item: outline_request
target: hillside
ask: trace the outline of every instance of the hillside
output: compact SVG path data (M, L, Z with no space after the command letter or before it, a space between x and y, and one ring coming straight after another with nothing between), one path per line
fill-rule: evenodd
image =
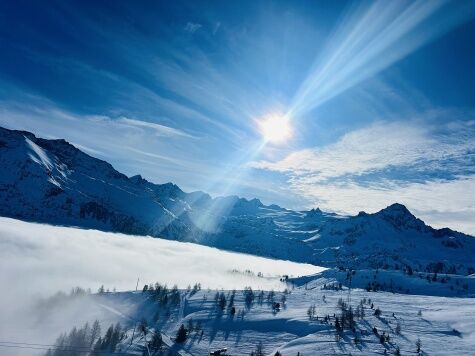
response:
M263 355L275 356L278 351L283 356L310 355L405 355L417 354L418 339L422 355L454 355L471 354L474 346L474 334L473 321L474 299L460 298L449 298L381 293L369 293L363 290L352 290L349 303L347 289L338 291L321 289L328 280L321 279L309 288L297 287L280 292L253 290L188 290L168 291L169 299L165 301L164 285L157 284L157 288L143 292L104 293L89 295L69 296L63 295L43 302L48 308L48 315L43 321L51 325L58 323L65 309L77 316L73 325L80 331L87 321L91 327L94 318L100 318L103 335L111 323L119 332L119 336L114 343L105 338L98 342L94 339L97 349L106 354L112 344L113 350L124 355L146 355L148 346L151 355L167 354L180 355L207 355L211 351L227 349L226 355L248 355L261 349ZM71 346L79 344L66 337L43 347L44 353L49 348L64 356ZM186 340L178 342L176 337L182 324L185 330ZM90 320L84 317L84 309L93 315ZM61 309L54 304L59 299L62 304ZM18 347L24 344L3 344ZM46 345L46 341L39 341L38 345Z
M415 272L411 275L397 270L374 270L343 271L225 251L196 244L75 228L32 223L0 217L0 284L6 287L1 295L0 316L0 355L44 355L49 348L58 356L70 355L73 349L76 355L109 355L111 351L124 355L143 355L149 342L154 350L153 335L160 334L162 338L161 351L175 355L206 355L209 351L227 348L230 355L248 355L262 342L265 355L274 356L278 350L283 356L308 355L361 355L394 354L398 348L403 355L415 354L417 338L421 339L423 355L451 355L470 354L475 344L475 325L473 321L475 310L475 276L465 276ZM95 319L100 323L102 341L88 339ZM187 339L182 343L176 342L177 331L182 324L186 327ZM120 335L113 343L106 333L112 323ZM336 328L336 318L345 325L341 330ZM89 352L93 346L100 349L98 353ZM150 355L161 355L157 348ZM353 314L351 323L349 309L351 304ZM345 309L339 299L348 304Z
M234 196L213 198L202 192L186 193L172 183L154 184L138 176L129 177L117 171L108 163L90 156L63 140L50 140L38 138L31 133L0 128L0 163L2 170L0 177L0 215L24 220L118 232L194 242L223 249L332 267L404 269L408 266L416 270L470 274L475 272L475 264L472 257L475 253L475 238L449 229L433 229L411 214L403 205L394 204L374 214L361 213L350 217L323 212L319 209L301 212L288 210L274 205L266 206L257 199L247 200Z

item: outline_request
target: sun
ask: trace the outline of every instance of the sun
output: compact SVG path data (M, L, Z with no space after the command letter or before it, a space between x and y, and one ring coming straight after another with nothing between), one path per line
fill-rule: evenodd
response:
M274 143L282 143L288 140L292 135L292 130L289 118L285 116L279 115L272 115L258 121L259 130L266 141Z

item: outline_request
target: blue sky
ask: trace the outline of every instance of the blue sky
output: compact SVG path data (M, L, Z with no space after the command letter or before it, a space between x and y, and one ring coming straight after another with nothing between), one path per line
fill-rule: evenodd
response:
M475 1L384 2L244 1L158 2L52 1L48 2L7 1L0 3L0 126L29 130L42 137L65 138L88 153L110 162L127 175L139 174L156 183L173 181L186 190L204 190L214 194L237 194L296 209L317 207L342 213L373 212L399 200L434 226L448 226L475 234L475 82ZM282 144L264 143L257 123L265 116L286 113L294 135Z

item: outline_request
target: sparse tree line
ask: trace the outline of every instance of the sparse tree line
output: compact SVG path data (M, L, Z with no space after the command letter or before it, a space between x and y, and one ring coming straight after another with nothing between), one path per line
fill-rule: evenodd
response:
M320 288L323 290L330 290L339 291L343 289L343 287L342 283L338 282L334 282L332 283L324 283L322 287Z
M262 272L258 272L257 274L252 271L248 269L247 269L244 271L242 271L237 269L233 269L232 268L231 273L238 274L243 274L249 276L256 276L260 278L264 278L264 276Z
M119 323L110 325L105 334L101 337L101 329L99 321L97 319L91 326L87 322L83 327L79 328L74 327L70 332L61 334L56 341L53 347L46 352L45 356L61 356L65 355L80 356L98 356L102 353L113 353L117 351L117 346L125 337L125 333Z
M197 293L197 292L201 290L201 283L195 283L192 288L191 285L188 285L187 289L187 293L191 296L192 296Z
M114 286L111 291L109 288L105 288L104 284L103 286L102 284L98 289L97 293L99 294L112 293L110 292L114 293L116 292L116 288Z
M358 328L358 321L364 321L367 314L372 315L377 318L383 323L387 325L390 323L382 317L383 313L381 309L375 306L371 298L362 298L356 307L350 305L340 297L337 302L337 307L338 313L322 315L318 315L317 305L311 304L307 310L307 316L310 321L318 321L323 324L333 326L335 330L335 341L340 343L346 330L353 335L352 340L355 345L362 343L362 335L368 335L368 331ZM387 331L383 330L378 330L377 326L372 326L372 332L381 344L385 346L384 351L386 355L388 351L388 346L392 347L395 355L400 355L400 347L391 340L390 333L391 329ZM422 342L417 338L414 351L419 355L422 351ZM401 323L397 322L393 330L394 334L401 335L402 331ZM421 310L417 314L420 318L422 315ZM393 312L392 317L396 318Z
M54 345L46 352L45 356L62 356L66 355L79 356L96 356L125 353L132 344L134 338L139 337L144 343L142 347L143 355L163 355L167 349L165 346L160 332L154 332L149 329L145 320L142 320L138 325L134 325L133 334L129 337L130 342L125 342L128 338L126 333L126 329L122 327L120 323L112 324L107 328L106 332L102 336L100 323L97 319L91 326L87 322L83 327L79 328L74 327L69 333L64 333L59 336Z
M439 261L435 262L431 262L426 265L416 263L411 265L407 262L395 263L391 264L386 262L382 262L371 264L368 268L380 269L385 270L401 270L407 274L411 276L414 272L435 273L439 274L468 275L475 274L475 266L468 266L461 264L449 264L446 262ZM345 271L348 269L342 265L338 266L339 271Z
M170 290L166 285L162 285L158 282L154 284L144 285L143 289L143 293L147 293L153 301L157 303L161 306L176 306L180 304L181 298L181 294L176 284ZM196 284L194 288L196 288L196 291L202 287L200 285Z
M40 310L47 310L60 305L63 303L76 298L87 296L92 294L91 289L84 289L80 287L76 287L71 289L69 293L67 293L60 291L48 298L42 299L38 302L37 307Z
M186 342L186 341L193 332L201 337L203 336L204 332L204 331L201 325L201 322L199 321L195 323L192 318L189 318L185 327L185 324L181 324L178 330L177 331L175 338L175 342L180 344Z
M410 276L417 275L421 279L425 279L429 283L437 283L446 284L450 283L449 289L458 293L468 291L470 288L468 283L461 283L457 277L453 278L448 274L440 274L437 272L415 272L411 266L407 265L402 270L406 275ZM384 282L380 283L377 279L379 270L377 268L373 276L374 281L370 281L365 285L365 290L369 292L374 292L383 291L395 293L403 293L410 294L410 289L395 285L392 278L389 283ZM451 283L452 279L455 281Z
M253 291L251 287L245 287L242 292L244 301L244 309L237 309L235 303L236 290L227 293L217 291L214 297L215 308L218 312L217 316L220 317L225 313L232 317L237 314L237 317L243 319L246 313L250 311L256 302L260 307L265 303L270 306L272 313L278 313L282 308L286 308L286 303L287 299L286 294L291 293L286 289L278 298L274 291L272 290L266 293L263 291Z
M86 324L81 328L74 328L69 334L63 333L57 340L54 347L47 352L46 356L58 356L66 353L74 355L88 356L106 354L120 349L121 342L128 337L120 324L111 325L103 336L99 324L96 320L92 325ZM348 332L353 335L352 339L355 345L361 343L363 335L371 335L371 327L367 330L358 328L358 321L362 321L369 314L374 316L384 323L389 324L382 316L381 308L376 307L370 298L364 298L355 306L339 297L337 304L338 312L331 315L318 315L318 310L315 304L310 305L306 312L310 321L317 321L335 328L335 341L341 342L343 336ZM265 292L261 290L255 291L250 287L246 287L242 292L244 304L244 309L237 309L235 304L236 290L227 292L217 291L214 297L214 306L219 316L226 314L230 317L237 315L243 319L246 312L250 311L254 304L269 305L273 313L277 313L281 308L286 306L286 295L291 292L286 290L280 296L273 291ZM169 312L170 307L181 305L181 293L176 285L170 289L165 285L156 283L143 286L142 292L147 294L147 299L157 303L161 307L166 306ZM161 355L168 349L164 345L160 331L150 332L144 319L137 330L137 334L143 334L144 355L152 354ZM392 341L389 331L393 331L395 335L401 335L402 329L399 321L393 330L378 330L376 326L372 326L372 332L381 344L385 346L385 354L390 346L396 355L400 354L400 348ZM191 317L185 323L180 325L174 339L176 343L185 343L192 333L203 336L204 331L200 322L195 323ZM71 291L70 296L79 296L91 294L90 290L76 288ZM192 296L202 289L198 282L187 288L186 293ZM249 355L264 355L264 345L260 342ZM336 290L341 290L341 284L327 284L321 289ZM421 354L422 344L419 338L416 343L415 351ZM348 271L347 278L351 279L354 273ZM99 293L106 293L102 285ZM321 299L326 303L326 298L324 294ZM277 350L276 356L283 355ZM422 316L421 310L417 315ZM130 342L132 346L133 335ZM202 300L206 300L205 294Z

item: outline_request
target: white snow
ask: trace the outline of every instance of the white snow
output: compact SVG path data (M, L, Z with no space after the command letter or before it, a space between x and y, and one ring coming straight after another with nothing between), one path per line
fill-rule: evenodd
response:
M25 137L26 142L31 151L32 152L28 153L29 157L35 162L43 166L50 172L53 168L53 164L51 159L49 158L47 153L39 146L35 143L29 139Z
M76 298L52 305L44 310L33 310L28 307L33 295L50 295L59 289L67 290L75 285L96 288L103 283L107 289L134 290L137 277L141 278L139 289L144 283L159 282L183 287L200 281L204 288L193 296L183 293L181 305L172 310L169 318L161 318L160 330L169 344L179 325L192 318L195 323L200 321L204 334L194 333L183 347L182 354L205 355L209 350L226 347L232 355L248 355L261 340L267 355L273 355L279 349L283 355L331 355L338 354L367 355L382 354L386 346L389 355L399 346L403 355L415 353L415 341L420 337L423 351L429 355L453 355L470 354L475 348L475 299L371 292L354 288L351 293L351 305L356 306L362 298L371 298L374 305L382 310L382 318L376 318L367 303L365 320L358 322L358 334L364 342L355 346L353 333L346 329L340 342L336 342L334 326L307 319L307 308L315 303L318 316L338 314L337 303L338 298L348 299L348 290L322 290L323 283L332 283L339 274L330 270L305 279L309 281L306 285L294 289L279 282L279 275L307 275L324 271L320 267L221 251L216 249L188 243L71 228L36 224L0 217L0 282L3 288L0 298L0 336L9 341L51 344L60 333L98 318L105 327L112 322L120 321L123 325L131 327L130 320L152 319L159 306L144 293L114 293ZM266 297L261 305L256 299L251 309L246 308L241 290L245 286L252 286L257 296L257 289L290 289L285 305L279 312L273 313ZM215 291L207 291L206 286L216 289L237 289L235 301L236 315L218 314L213 300ZM392 341L383 346L371 330L374 326L390 335ZM25 350L8 349L1 349L0 354L25 355ZM382 278L399 278L402 284L404 274L380 272ZM355 283L366 276L372 277L373 273L368 271L356 271ZM143 340L136 339L132 348L137 355L141 353ZM410 280L412 289L425 281L414 275ZM257 275L259 271L268 277L262 278L243 272L248 269ZM398 321L402 327L402 335L396 335L394 330ZM283 292L276 292L275 300L280 302ZM431 283L434 288L443 284Z
M314 241L320 238L321 237L320 234L317 234L307 239L303 240L303 242L309 242Z
M95 291L102 283L107 288L121 290L134 290L139 277L141 287L146 283L159 282L171 286L176 284L183 289L199 281L204 288L225 289L243 289L246 285L255 288L282 290L286 286L278 279L285 274L299 276L317 273L325 269L311 265L270 259L243 254L227 252L195 244L152 238L132 236L73 228L52 226L25 222L13 219L0 217L0 284L2 288L0 299L0 335L9 340L44 342L44 338L53 343L58 333L79 321L98 318L109 322L117 319L117 315L105 315L98 306L85 306L82 302L62 312L51 321L40 328L37 323L40 316L28 309L38 297L48 297L61 290L66 292L77 285ZM260 271L265 277L256 277ZM253 273L245 273L246 269Z

